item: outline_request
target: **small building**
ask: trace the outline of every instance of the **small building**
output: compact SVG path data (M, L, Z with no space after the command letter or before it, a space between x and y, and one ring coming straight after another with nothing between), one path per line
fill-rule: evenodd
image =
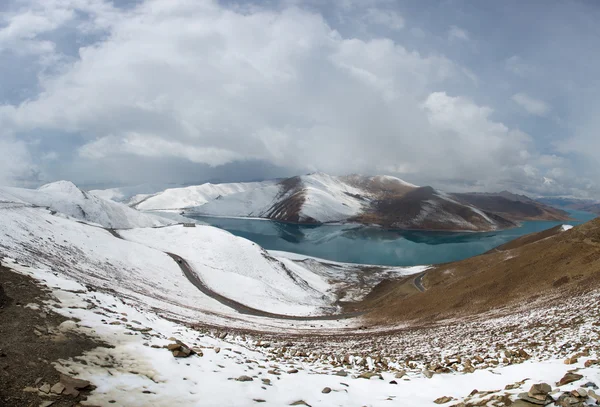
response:
M183 223L183 227L194 227L197 225L194 223Z

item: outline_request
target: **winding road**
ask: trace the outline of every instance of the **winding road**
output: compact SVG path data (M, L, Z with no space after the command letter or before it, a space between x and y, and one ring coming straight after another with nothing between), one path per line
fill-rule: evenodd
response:
M428 271L424 271L416 276L413 281L414 286L421 292L423 292L426 290L425 289L422 283L424 275L425 276L427 272Z
M365 312L359 312L340 314L313 316L294 316L282 314L271 313L247 306L241 303L218 293L209 288L193 270L187 261L179 255L168 252L164 252L176 262L189 282L205 295L242 314L247 315L277 319L304 321L313 321L336 320L352 318L360 316ZM125 240L115 229L109 228L103 228L115 237L122 240Z

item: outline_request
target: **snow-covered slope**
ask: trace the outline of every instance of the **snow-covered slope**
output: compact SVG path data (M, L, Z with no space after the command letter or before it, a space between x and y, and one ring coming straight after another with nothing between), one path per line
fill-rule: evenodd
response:
M308 175L293 177L280 182L237 194L232 194L207 203L193 210L199 214L217 216L240 216L261 217L291 222L310 223L343 222L357 216L368 209L373 199L386 191L407 191L417 187L394 177L367 177L357 176L339 177L321 173L314 173Z
M259 188L275 184L274 180L265 182L234 183L218 184L207 183L197 186L193 186L181 188L172 188L153 195L137 195L129 200L130 205L140 210L165 210L180 209L202 205L216 198Z
M318 312L336 300L323 294L329 289L329 284L322 278L291 262L286 263L273 257L254 243L211 226L198 226L194 228L173 227L154 229L135 229L119 232L124 238L162 251L175 253L186 259L204 283L212 289L222 295L254 308L274 313L293 315L305 315Z
M0 187L0 201L23 203L35 206L45 207L80 220L91 222L110 228L125 228L162 226L175 223L174 221L154 215L139 212L123 204L103 199L81 190L72 183L67 181L60 181L42 186L36 190L7 187Z
M274 258L256 244L217 228L209 226L184 227L177 225L160 228L143 228L120 230L121 239L100 227L76 221L43 208L22 205L0 207L0 257L8 256L24 264L58 270L81 282L97 287L113 290L129 297L136 297L140 303L152 307L158 306L197 320L217 322L222 320L199 315L198 312L234 316L239 314L236 307L200 290L182 273L181 265L166 253L173 253L186 259L199 279L218 295L263 312L299 316L335 312L334 296L329 293L331 286L325 279L290 260Z
M175 184L161 184L147 183L138 185L120 187L105 189L98 189L87 191L90 193L101 198L118 202L126 203L131 200L133 196L140 195L149 196L161 192L168 188L176 188L182 186Z

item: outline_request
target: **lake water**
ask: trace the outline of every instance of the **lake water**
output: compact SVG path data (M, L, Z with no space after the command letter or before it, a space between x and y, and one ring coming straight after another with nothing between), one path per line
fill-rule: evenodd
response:
M295 225L265 220L221 218L199 216L194 218L255 242L266 249L292 252L342 262L398 266L408 266L440 263L459 260L481 254L491 249L523 235L544 230L564 223L574 225L593 219L596 215L579 211L569 211L577 221L556 222L552 221L527 221L517 228L494 232L464 233L391 230L357 225L333 225L311 226Z

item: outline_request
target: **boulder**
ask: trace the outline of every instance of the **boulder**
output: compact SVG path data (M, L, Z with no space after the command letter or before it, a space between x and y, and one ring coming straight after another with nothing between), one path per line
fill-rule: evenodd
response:
M435 404L444 404L449 402L455 399L451 398L453 397L443 396L439 398L438 398L435 400L434 401Z
M431 370L424 369L422 372L425 377L429 378L429 379L433 377L434 373L435 372L429 371Z
M332 389L328 387L324 387L326 388L323 388L322 393L325 394L329 394L332 390Z
M520 400L522 400L532 404L540 405L544 405L548 404L554 400L548 395L546 395L543 399L535 398L537 397L532 397L527 393L520 393L518 396Z
M349 374L344 370L340 370L335 373L336 376L346 377Z
M562 386L579 380L583 378L583 376L579 374L570 372L567 372L563 377L557 384L558 386Z
M546 399L548 395L552 390L551 386L545 383L541 383L539 384L534 384L529 391L528 394L530 397L535 398L539 400L546 400Z
M62 394L70 395L76 398L79 394L79 390L87 388L91 386L90 382L86 380L78 379L62 374L60 376L60 382L64 385L65 389L63 390Z
M578 358L574 356L569 358L568 358L563 362L568 365L574 364L578 362Z
M235 379L236 381L245 382L253 381L253 378L249 376L243 375Z
M50 391L55 394L60 395L64 391L66 387L60 381L53 386L52 387Z

